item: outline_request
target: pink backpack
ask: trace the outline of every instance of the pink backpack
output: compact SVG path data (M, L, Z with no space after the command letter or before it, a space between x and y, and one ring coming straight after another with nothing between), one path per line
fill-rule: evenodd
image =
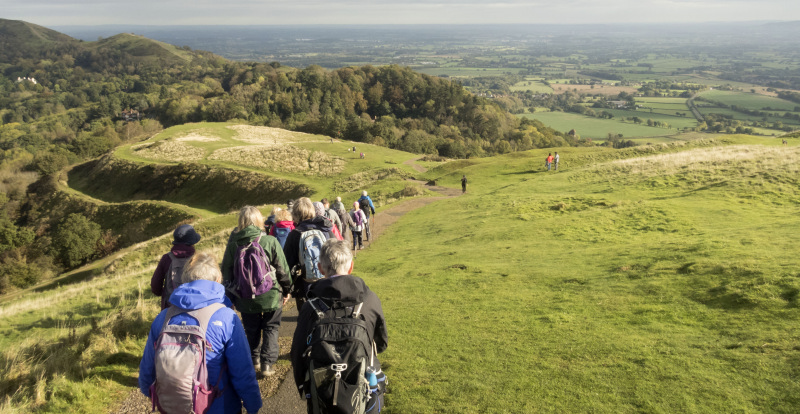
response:
M200 309L188 311L172 306L168 308L162 329L154 346L156 379L150 388L153 409L165 414L172 413L188 413L205 414L215 398L222 394L218 387L224 368L220 370L220 375L214 387L209 385L206 361L206 350L213 350L206 340L206 330L211 316L225 305L217 303ZM170 319L181 313L185 313L198 320L198 325L169 324Z

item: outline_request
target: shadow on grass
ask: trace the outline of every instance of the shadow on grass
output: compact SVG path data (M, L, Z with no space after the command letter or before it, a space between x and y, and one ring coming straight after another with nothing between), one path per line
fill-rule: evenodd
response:
M53 280L45 285L39 286L33 289L33 292L44 292L58 287L62 285L67 285L90 280L94 277L101 274L102 270L97 268L93 268L74 273L70 275Z

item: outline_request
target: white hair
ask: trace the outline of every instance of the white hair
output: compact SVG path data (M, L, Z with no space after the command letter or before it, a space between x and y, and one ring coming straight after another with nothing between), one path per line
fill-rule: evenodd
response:
M334 238L326 241L321 248L320 253L320 265L326 276L339 275L345 275L349 273L352 262L352 254L346 242Z
M366 190L363 190L362 192L362 196L367 196L368 194Z
M198 280L208 280L216 282L221 282L222 278L221 272L215 256L211 253L197 252L191 258L186 265L181 275L181 284L187 283Z

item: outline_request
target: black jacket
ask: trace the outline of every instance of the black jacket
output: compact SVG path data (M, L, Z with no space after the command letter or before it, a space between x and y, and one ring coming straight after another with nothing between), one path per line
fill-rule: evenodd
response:
M361 278L351 275L345 275L324 279L312 284L309 294L309 298L319 298L332 306L331 300L341 301L344 306L353 306L363 302L361 313L367 325L370 339L375 342L378 354L385 351L388 345L388 333L380 301L376 294L369 289ZM298 387L303 384L306 372L308 368L302 355L306 349L306 338L311 332L312 327L318 317L310 305L306 303L300 311L298 318L291 349L291 360L293 368L295 382ZM377 372L380 368L380 363L376 357L373 367Z
M309 230L317 229L323 232L327 239L335 238L333 231L333 223L325 217L317 216L315 218L301 222L289 234L284 245L284 252L289 270L293 270L300 262L300 258L299 243L301 238L301 234ZM293 295L297 296L298 293L304 295L306 290L306 283L302 278L298 278L292 271L292 281L294 284Z

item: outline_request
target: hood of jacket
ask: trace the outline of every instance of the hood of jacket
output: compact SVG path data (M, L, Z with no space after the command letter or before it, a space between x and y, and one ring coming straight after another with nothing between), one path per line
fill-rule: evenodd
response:
M294 229L294 223L291 221L280 221L276 223L275 222L275 227L278 228L289 228Z
M236 241L237 245L244 245L253 241L261 234L262 230L255 226L251 225L233 234L232 239Z
M172 246L171 251L177 258L184 258L192 256L195 252L194 246L183 244L176 244Z
M361 278L351 275L343 275L320 280L312 284L309 293L309 297L315 297L323 299L327 302L340 302L345 306L353 306L364 301L368 289L365 283Z
M180 285L172 294L169 299L170 303L182 309L191 310L199 309L215 303L222 303L227 306L231 306L231 302L225 295L225 288L219 283L207 280L198 280Z
M316 229L325 232L331 232L333 227L333 221L321 216L317 216L312 219L301 222L295 227L302 233L308 230L312 230Z

